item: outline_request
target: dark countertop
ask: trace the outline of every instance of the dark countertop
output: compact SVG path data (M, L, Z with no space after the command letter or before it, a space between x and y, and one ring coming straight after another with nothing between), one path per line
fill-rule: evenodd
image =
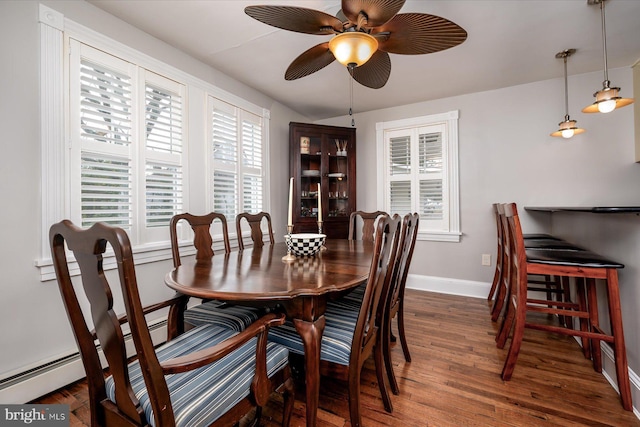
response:
M545 212L574 212L597 213L603 214L618 213L640 213L640 206L614 206L592 207L548 207L526 206L523 208L528 211Z

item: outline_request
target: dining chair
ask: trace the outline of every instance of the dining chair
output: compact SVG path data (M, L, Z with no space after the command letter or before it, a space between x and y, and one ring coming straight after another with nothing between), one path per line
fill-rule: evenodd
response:
M204 425L227 426L235 423L255 407L257 417L275 389L282 393L284 401L283 425L288 425L294 401L294 390L288 362L288 349L267 341L268 329L284 322L284 317L270 312L240 333L218 325L208 324L194 328L155 348L144 316L160 309L182 303L179 297L143 308L137 284L132 250L128 236L123 229L98 222L88 229L81 229L67 219L50 227L50 244L57 280L67 314L76 340L87 377L92 426L200 426ZM80 272L81 286L73 286L64 244L74 256ZM103 268L104 254L110 246L118 274L105 274ZM136 360L129 362L126 349L129 333L136 350ZM110 376L105 377L96 345L96 338L107 362ZM125 315L119 316L113 308L120 304L124 305ZM121 325L129 324L129 332L126 336ZM112 289L110 282L119 283L120 290ZM121 292L121 300L113 297Z
M236 228L239 250L244 250L244 245L241 223L244 218L250 227L251 237L254 247L260 247L264 245L263 237L262 224L263 220L266 222L269 236L270 243L273 244L275 241L272 228L271 217L269 213L265 212L261 212L254 214L244 212L236 215Z
M504 382L511 379L522 346L525 329L533 329L582 338L583 347L589 346L591 356L595 371L602 372L602 364L600 342L604 341L612 344L616 371L617 383L623 407L627 410L632 410L632 400L621 313L617 270L625 266L587 250L562 250L526 249L516 203L504 204L504 212L508 223L507 234L507 249L509 253L508 298L506 312L496 338L497 347L503 348L511 335L511 342L501 375ZM531 298L528 294L528 277L532 274L571 277L575 278L578 303ZM605 332L600 326L599 321L596 279L605 281L609 312L610 333ZM565 327L561 324L548 324L549 315L580 319L580 328ZM530 315L535 313L544 314L542 321ZM586 283L586 300L584 297Z
M376 229L376 222L382 215L386 215L386 212L380 211L369 212L361 211L355 211L350 214L348 240L358 240L358 236L360 240L373 242L375 237L374 232ZM358 224L363 224L360 233L358 233Z
M194 234L193 245L196 250L195 258L197 263L209 265L214 254L211 228L216 220L220 223L225 254L229 254L231 252L226 217L220 213L212 212L205 215L193 215L189 213L178 214L172 217L169 227L173 261L174 268L180 267L181 263L178 234L178 226L181 221L188 222ZM189 326L197 326L207 323L212 323L227 327L240 332L250 325L265 313L264 309L256 307L245 306L217 300L209 300L186 309L183 315L184 322ZM185 296L185 302L189 298Z
M399 394L399 389L393 368L391 356L391 343L396 341L391 328L393 319L397 317L397 330L406 363L412 361L405 332L404 311L404 296L407 278L417 238L419 222L419 213L407 214L403 218L393 276L390 282L386 302L383 324L382 337L385 365L391 389L394 394Z
M327 307L325 314L325 326L321 344L320 369L321 375L346 381L348 385L348 394L351 425L355 427L362 425L360 406L360 378L363 364L373 354L375 365L378 385L386 411L393 412L392 404L386 388L380 328L384 317L386 295L383 294L388 288L393 272L393 268L397 254L401 221L398 215L391 217L385 215L377 222L374 249L365 291L360 310L345 309L339 306ZM287 347L292 353L303 355L304 350L302 341L293 324L288 320L284 325L270 329L269 339Z

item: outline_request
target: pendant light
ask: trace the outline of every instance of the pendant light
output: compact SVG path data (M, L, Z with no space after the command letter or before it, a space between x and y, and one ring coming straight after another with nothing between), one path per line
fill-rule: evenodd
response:
M594 96L596 99L594 103L586 107L581 111L584 113L607 113L619 108L632 104L635 100L631 98L623 98L619 96L620 87L610 87L610 81L608 80L607 59L606 37L605 16L605 0L589 0L586 2L590 5L599 4L601 12L602 31L604 66L604 74L603 89L595 93Z
M562 137L568 139L575 135L585 132L585 130L577 127L577 123L575 120L571 120L568 111L568 89L567 66L567 58L575 53L577 49L567 49L556 54L555 57L563 59L564 65L564 78L565 100L565 112L564 121L559 123L559 129L555 132L549 134L554 137Z

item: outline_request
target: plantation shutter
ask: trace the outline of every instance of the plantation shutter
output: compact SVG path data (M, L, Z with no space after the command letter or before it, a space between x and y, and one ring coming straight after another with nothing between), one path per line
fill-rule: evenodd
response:
M259 117L243 111L242 132L242 210L246 212L257 213L263 210L263 180L262 176L263 168L262 127Z
M419 208L418 212L423 220L442 220L444 216L443 170L442 132L433 132L431 133L420 133L418 140L418 163L419 185Z
M101 221L127 229L131 228L133 221L132 174L132 85L131 76L128 72L130 64L83 45L77 64L77 78L72 90L77 90L78 97L72 97L72 103L77 106L76 114L72 115L80 131L71 138L79 137L79 183L80 201L79 208L82 226L87 227Z
M389 149L389 157L390 161L389 166L390 183L389 192L389 200L390 212L407 213L411 211L412 204L411 183L411 140L410 135L402 135L390 138Z
M214 211L224 214L229 222L237 215L238 207L237 197L238 191L238 121L236 115L235 107L216 99L213 106L212 126L213 164L214 168L213 179L213 207Z
M224 214L231 222L240 211L255 213L264 210L264 145L262 117L211 97L212 109L213 191L213 209Z
M183 171L182 162L183 140L183 86L146 70L145 75L145 206L145 222L147 227L163 227L168 226L171 218L183 210Z

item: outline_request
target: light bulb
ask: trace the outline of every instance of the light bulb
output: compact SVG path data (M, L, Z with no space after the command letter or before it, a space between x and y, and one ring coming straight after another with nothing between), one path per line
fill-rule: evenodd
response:
M602 113L608 113L612 111L616 108L616 100L606 100L608 101L603 101L598 103L598 111Z
M574 134L574 130L572 129L563 129L561 133L563 138L567 138L565 139L571 138Z

